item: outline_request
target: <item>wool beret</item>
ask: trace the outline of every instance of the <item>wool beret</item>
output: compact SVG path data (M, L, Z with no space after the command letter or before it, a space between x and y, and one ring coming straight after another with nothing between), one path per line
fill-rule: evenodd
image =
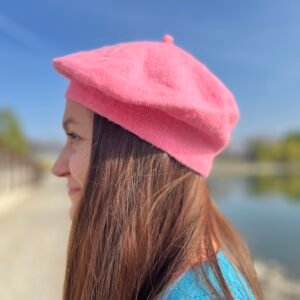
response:
M174 39L171 35L165 34L161 41L137 41L123 42L94 49L80 51L54 58L52 62L55 69L70 81L65 93L65 99L75 101L133 133L140 138L148 142L167 153L181 163L204 177L208 176L212 168L214 158L229 144L232 132L240 117L239 109L232 93L210 69L195 57L174 43Z

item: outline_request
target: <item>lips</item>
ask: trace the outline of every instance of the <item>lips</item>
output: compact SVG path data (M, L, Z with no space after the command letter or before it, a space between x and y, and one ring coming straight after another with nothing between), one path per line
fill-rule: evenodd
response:
M80 191L80 189L76 188L72 188L68 190L68 193L71 194L75 193Z

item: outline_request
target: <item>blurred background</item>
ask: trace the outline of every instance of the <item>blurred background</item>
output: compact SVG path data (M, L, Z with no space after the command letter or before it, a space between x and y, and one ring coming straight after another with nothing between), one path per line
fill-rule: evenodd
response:
M21 1L0 1L0 237L0 299L60 299L64 273L66 247L70 225L68 213L69 203L67 196L66 181L55 178L48 172L66 140L61 125L65 102L64 94L68 81L52 69L52 59L75 51L86 50L125 41L142 40L161 40L164 34L172 34L175 44L185 49L209 67L233 92L240 108L241 119L233 133L230 145L216 158L209 182L213 196L219 207L245 238L253 255L257 271L262 283L266 299L300 299L300 261L299 257L300 235L300 123L299 75L300 59L300 0L209 1L136 1L81 1L35 0Z

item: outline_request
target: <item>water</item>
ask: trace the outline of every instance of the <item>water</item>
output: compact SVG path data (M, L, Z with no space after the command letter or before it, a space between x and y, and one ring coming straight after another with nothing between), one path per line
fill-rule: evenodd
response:
M300 282L300 261L299 257L300 235L300 176L276 177L248 177L214 178L210 179L209 184L211 193L219 208L225 214L246 240L255 260L258 260L268 265L272 263L277 265L285 270L285 275Z

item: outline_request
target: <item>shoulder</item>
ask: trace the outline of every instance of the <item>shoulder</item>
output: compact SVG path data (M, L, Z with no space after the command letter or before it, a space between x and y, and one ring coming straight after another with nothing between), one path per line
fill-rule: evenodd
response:
M198 281L191 268L184 273L164 291L161 299L164 300L203 299L215 299L215 298L208 289L202 281L202 283ZM241 273L235 268L223 252L222 250L219 250L217 254L218 261L223 275L230 290L235 299L247 299L247 292L251 300L255 298ZM210 280L219 293L221 293L221 289L218 285L217 281L211 269L208 264L204 263L204 267L207 274Z

